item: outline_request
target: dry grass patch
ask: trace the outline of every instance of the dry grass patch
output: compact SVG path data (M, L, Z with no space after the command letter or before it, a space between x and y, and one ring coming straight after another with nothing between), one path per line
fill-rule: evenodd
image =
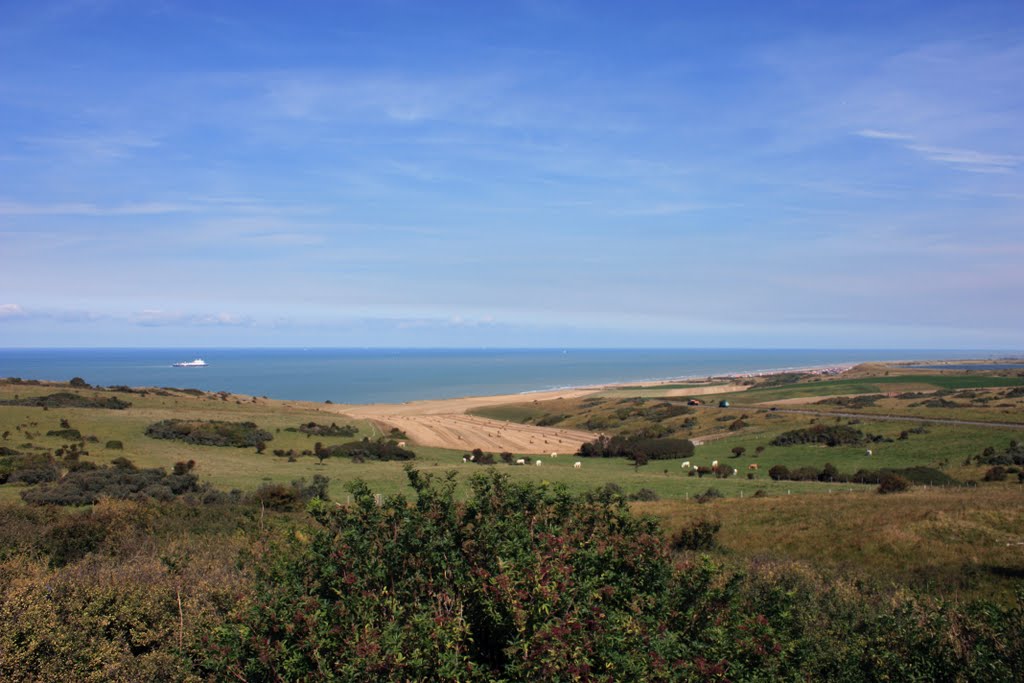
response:
M919 488L903 494L882 497L873 493L791 496L756 499L724 499L703 505L678 500L634 504L635 509L661 517L669 535L698 518L710 516L722 522L717 554L727 561L773 560L804 563L822 571L933 590L946 596L992 596L1008 600L1024 575L1024 552L1019 544L1024 541L1024 489L1017 487L980 487L976 489L945 490Z

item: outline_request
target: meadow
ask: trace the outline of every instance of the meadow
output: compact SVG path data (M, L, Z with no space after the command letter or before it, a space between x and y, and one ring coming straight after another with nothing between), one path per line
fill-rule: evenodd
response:
M385 423L340 417L336 406L176 389L129 390L19 382L0 382L0 470L18 454L76 454L60 461L69 473L81 461L97 466L174 469L233 495L223 499L104 499L83 509L25 504L23 483L0 484L0 675L9 680L380 680L434 677L464 680L621 680L623 676L697 680L827 679L832 680L1017 680L1024 633L1024 492L1018 467L1005 468L1003 480L987 481L990 468L974 456L1011 451L1024 429L953 423L964 404L982 415L1023 414L1014 378L964 375L931 379L800 380L794 385L726 394L734 407L718 408L716 395L695 408L676 396L603 394L474 410L493 419L584 427L598 423L605 434L690 438L700 444L688 459L692 466L725 465L730 476L696 476L677 458L653 461L524 453L528 465L466 463L467 451L408 445L417 455L411 462L314 455L353 440L403 439ZM761 398L835 395L884 385L946 400L926 409L950 423L874 420L870 412L887 400L898 414L923 397L884 397L878 404L841 408L855 417L788 413ZM923 468L943 476L943 487L916 485L906 492L882 495L875 484L770 478L773 465L820 470L828 463L844 476L863 470ZM165 420L247 422L273 438L247 447L213 446L147 436L147 427ZM854 445L772 444L781 434L815 427L859 429L871 441ZM307 515L296 491L325 491L331 503L310 502ZM57 405L62 402L121 406L125 409ZM48 396L51 407L16 405ZM317 654L325 648L340 654L328 663Z

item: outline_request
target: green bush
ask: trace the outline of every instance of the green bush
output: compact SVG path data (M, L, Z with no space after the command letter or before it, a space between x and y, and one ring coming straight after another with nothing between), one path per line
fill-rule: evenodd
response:
M67 440L76 440L74 441L82 440L82 434L78 429L70 428L64 428L66 429L50 430L47 432L47 436L58 437Z
M845 445L858 445L864 442L865 436L863 432L846 425L831 425L817 424L810 427L785 432L777 436L769 444L773 446L786 446L802 444L823 444L830 447Z
M59 480L51 480L21 492L21 498L31 505L53 505L70 506L94 504L102 498L139 500L149 498L165 501L188 494L202 494L208 489L208 485L199 485L197 475L189 473L177 473L168 475L163 469L138 469L127 459L117 458L111 467L91 467L74 470Z
M123 442L119 440L110 440L105 443L105 448L111 450L123 450Z
M299 426L298 431L304 433L317 436L336 437L350 437L354 436L358 433L358 429L352 425L342 425L340 426L333 422L329 425L321 425L312 421Z
M76 408L92 408L122 410L131 406L130 402L123 401L117 397L90 397L71 392L57 392L57 393L36 397L17 398L8 400L0 400L0 405L28 406L32 407L55 408L71 407Z
M168 419L152 424L146 429L145 434L151 438L177 440L193 444L227 447L255 447L273 439L272 434L261 429L253 422L207 421L195 420Z
M694 452L694 446L692 442L686 439L664 438L648 438L644 436L636 436L632 437L616 436L611 437L601 436L597 440L582 444L577 454L581 457L622 457L632 460L636 460L638 455L645 456L649 460L684 458L692 457Z
M415 459L415 452L399 446L394 441L381 439L374 441L365 438L361 441L323 448L320 453L327 457L349 457L356 462L375 461L410 460Z

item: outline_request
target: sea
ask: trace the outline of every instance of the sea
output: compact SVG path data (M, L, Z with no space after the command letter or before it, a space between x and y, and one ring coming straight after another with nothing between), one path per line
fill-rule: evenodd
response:
M910 360L992 359L1004 357L1003 352L966 350L694 349L362 349L340 348L53 348L49 349L0 349L0 377L62 381L80 377L92 385L111 386L195 388L280 399L353 404L406 402L416 400L533 392L610 383L630 383L849 365L867 361ZM172 363L204 358L206 367L174 368Z

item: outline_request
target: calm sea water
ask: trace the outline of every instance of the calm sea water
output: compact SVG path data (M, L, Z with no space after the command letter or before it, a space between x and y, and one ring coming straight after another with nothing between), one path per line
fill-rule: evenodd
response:
M0 377L65 381L78 375L91 384L191 388L288 399L343 403L404 402L410 400L524 392L614 382L627 382L845 364L871 360L977 358L992 358L994 352L898 350L786 350L692 349L672 350L571 350L275 349L212 349L0 349ZM172 368L171 363L203 357L209 365L202 368Z

